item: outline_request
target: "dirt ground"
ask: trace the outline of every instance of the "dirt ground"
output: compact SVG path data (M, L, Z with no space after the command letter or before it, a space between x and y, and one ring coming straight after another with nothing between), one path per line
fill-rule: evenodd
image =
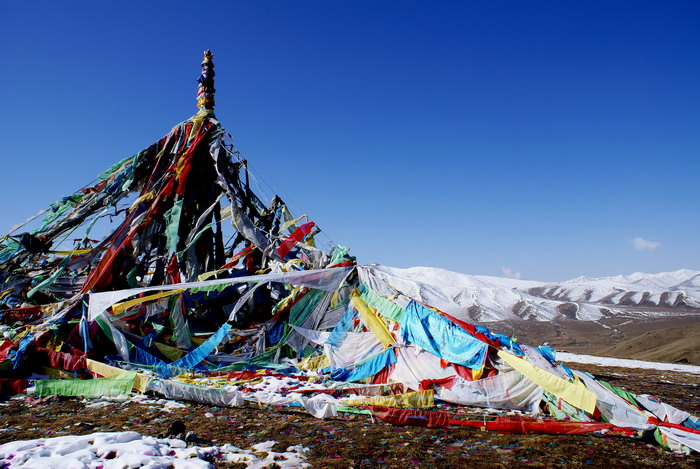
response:
M180 420L197 435L200 445L229 443L246 449L256 443L275 439L277 452L297 443L309 448L306 460L315 467L343 468L404 467L445 467L457 465L476 467L667 467L700 468L700 454L678 455L664 450L652 439L589 435L518 435L500 434L469 428L434 429L393 426L364 415L344 414L340 417L321 420L287 407L254 406L223 408L190 403L166 413L161 406L124 402L110 402L103 406L91 406L88 402L67 398L47 398L40 400L30 398L6 401L0 408L0 444L11 441L72 434L130 430L153 436L164 435L172 422ZM593 373L615 385L636 393L652 394L681 409L700 416L700 376L679 373L617 368L603 368L572 363L573 368ZM214 462L217 467L245 467L242 465L222 464Z
M607 317L600 321L588 321L561 319L550 321L506 321L486 324L493 331L517 337L519 343L535 345L547 343L557 350L622 358L700 365L700 342L697 337L700 332L700 314L696 311L691 313L650 317L640 320L636 314L618 314Z

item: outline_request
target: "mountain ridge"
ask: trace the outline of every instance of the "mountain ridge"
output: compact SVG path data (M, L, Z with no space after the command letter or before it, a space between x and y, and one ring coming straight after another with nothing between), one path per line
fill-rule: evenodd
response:
M638 272L628 275L594 278L581 277L561 282L547 282L465 274L434 267L416 267L402 269L379 265L371 265L391 287L410 297L465 320L485 323L508 320L524 320L549 321L556 319L569 319L600 322L612 316L637 316L641 319L650 316L679 315L700 315L700 272L688 269L650 274Z

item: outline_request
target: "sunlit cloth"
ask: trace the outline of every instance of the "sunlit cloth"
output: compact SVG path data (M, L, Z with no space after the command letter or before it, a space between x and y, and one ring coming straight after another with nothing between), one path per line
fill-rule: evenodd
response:
M486 356L487 345L472 336L462 328L446 318L412 300L406 308L402 328L404 340L417 345L433 354L450 362L476 369L482 369Z

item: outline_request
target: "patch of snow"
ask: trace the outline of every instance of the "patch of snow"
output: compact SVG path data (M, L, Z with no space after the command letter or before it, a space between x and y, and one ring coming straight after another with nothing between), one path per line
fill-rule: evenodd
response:
M559 361L597 365L596 366L634 368L673 371L700 375L700 366L679 364L653 362L637 360L595 356L590 355L567 353L569 352L556 352L556 359Z
M194 446L188 447L184 441L173 439L158 439L142 435L132 431L124 432L101 432L80 436L72 435L6 443L0 446L0 459L7 463L8 467L45 468L79 467L92 468L102 467L106 469L112 468L135 467L189 469L214 468L206 459L230 462L242 463L253 469L268 467L273 464L280 468L299 468L310 467L304 456L308 449L298 445L290 447L284 452L279 453L272 450L275 442L269 441L254 445L249 449L241 449L231 445L204 447Z

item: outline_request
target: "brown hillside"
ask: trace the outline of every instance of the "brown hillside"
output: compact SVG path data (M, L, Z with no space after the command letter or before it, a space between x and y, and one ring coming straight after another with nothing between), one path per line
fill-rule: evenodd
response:
M678 363L686 363L700 366L700 323L688 326L667 328L646 332L637 337L619 343L613 346L601 350L598 354L612 357Z

